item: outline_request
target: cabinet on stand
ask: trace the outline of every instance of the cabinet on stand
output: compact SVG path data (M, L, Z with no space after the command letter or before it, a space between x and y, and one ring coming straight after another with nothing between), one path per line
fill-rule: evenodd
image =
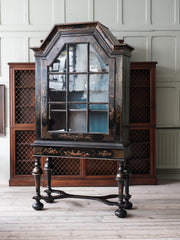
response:
M34 176L36 188L35 202L32 207L37 211L43 208L42 200L51 203L54 199L71 198L77 198L97 200L109 205L115 205L119 208L115 211L116 216L121 217L126 217L126 209L130 209L132 205L129 201L130 197L129 190L129 175L128 160L130 156L129 127L129 93L130 61L131 51L134 49L125 43L120 43L112 34L108 28L98 22L55 25L40 47L32 48L35 54L36 82L35 98L36 106L35 118L36 124L36 136L33 146L33 154L35 158L35 167L32 172ZM69 194L51 188L51 178L53 166L53 156L60 162L64 161L70 164L86 159L91 162L99 160L104 161L115 162L118 166L116 169L116 180L118 184L118 194L98 197L92 196L82 196ZM43 172L41 165L41 157L46 158L46 162L43 168L46 173L47 187L45 196L40 194L40 183ZM111 201L107 199L118 197L118 201Z

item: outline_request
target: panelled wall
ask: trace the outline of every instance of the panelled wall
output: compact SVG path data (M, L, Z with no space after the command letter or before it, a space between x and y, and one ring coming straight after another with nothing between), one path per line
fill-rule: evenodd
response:
M158 61L157 70L157 81L156 85L157 89L157 171L159 176L172 177L176 177L180 176L180 148L178 147L180 143L180 0L0 0L0 83L6 85L6 135L0 138L0 184L8 184L9 176L9 104L8 100L9 80L8 62L34 62L33 52L30 49L31 46L39 46L41 41L47 34L55 23L77 22L98 20L110 28L117 38L123 38L128 43L134 46L135 50L132 55L132 61Z

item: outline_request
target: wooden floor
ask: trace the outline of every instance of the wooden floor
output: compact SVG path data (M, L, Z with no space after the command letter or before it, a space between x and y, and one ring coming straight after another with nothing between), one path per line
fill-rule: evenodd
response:
M174 239L180 239L180 181L166 182L164 181L155 186L131 186L132 201L134 206L132 210L129 210L127 218L123 219L119 219L113 214L117 207L105 205L96 201L87 200L69 199L57 200L56 203L49 204L45 203L44 211L34 211L31 206L33 202L32 197L34 194L34 187L0 187L0 240L8 239L25 240L49 239L60 240L70 239L72 240L77 239L90 240L95 239L99 240L116 239L161 239L165 240ZM91 187L79 188L61 188L68 192L77 194L100 195L116 193L117 188Z

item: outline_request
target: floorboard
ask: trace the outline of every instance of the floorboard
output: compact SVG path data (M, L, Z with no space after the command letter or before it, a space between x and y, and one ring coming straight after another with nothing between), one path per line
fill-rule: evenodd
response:
M90 240L136 239L140 240L143 239L156 240L160 239L167 240L180 239L180 181L160 181L158 185L146 186L131 186L130 191L132 195L133 209L128 211L127 218L123 219L118 218L113 214L117 207L113 206L108 206L96 201L91 200L73 199L61 199L52 204L44 203L44 210L40 211L36 211L31 207L33 203L32 197L35 190L33 187L14 187L0 186L0 240L36 240L40 239L47 240L53 239L54 240L75 240L73 239ZM116 194L118 188L112 187L68 187L60 189L73 194L99 195ZM41 188L42 192L45 189Z

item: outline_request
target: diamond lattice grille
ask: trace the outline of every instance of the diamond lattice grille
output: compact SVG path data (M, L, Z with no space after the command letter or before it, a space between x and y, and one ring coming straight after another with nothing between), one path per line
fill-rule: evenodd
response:
M130 85L130 123L149 123L150 121L150 73L148 69L137 69L135 70L131 70Z
M131 158L129 162L131 171L134 174L149 174L150 172L150 131L148 130L130 130L130 142L132 143L131 152Z
M117 172L117 163L116 161L104 160L97 160L87 159L86 162L86 175L88 176L109 175L115 175Z
M31 145L34 142L35 138L35 131L30 131L26 130L24 131L16 131L16 135L15 133L16 139L16 174L19 175L31 175L34 167L33 149Z
M52 174L55 175L68 175L72 176L73 175L80 175L80 159L76 159L60 158L51 158L52 168L53 166Z
M16 70L15 73L15 120L16 124L30 124L35 122L35 71L31 70Z

